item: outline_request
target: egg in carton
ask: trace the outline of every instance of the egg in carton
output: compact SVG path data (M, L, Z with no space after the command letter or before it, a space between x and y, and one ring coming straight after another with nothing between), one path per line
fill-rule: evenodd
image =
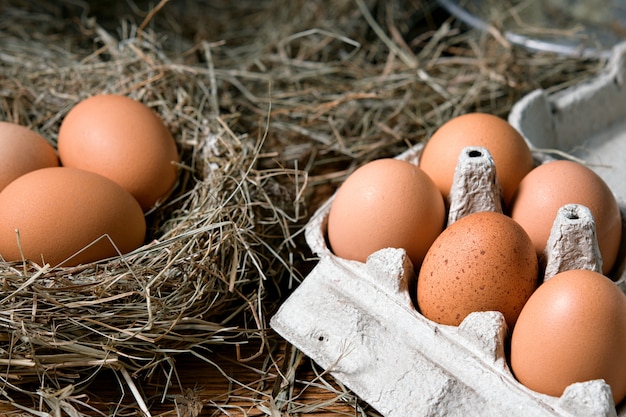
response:
M475 312L467 316L459 326L440 325L419 314L412 297L416 280L413 266L402 249L387 248L373 253L364 263L342 259L332 253L326 244L326 229L332 196L313 216L306 229L307 243L319 257L319 263L281 307L271 321L271 326L286 339L351 389L361 398L386 416L468 416L626 416L626 406L615 406L609 386L601 379L572 384L558 397L537 393L519 383L510 371L505 352L507 326L500 312ZM626 70L626 44L615 46L614 54L604 73L590 81L553 95L538 89L513 106L509 121L527 140L539 164L570 147L576 147L588 141L594 146L585 148L584 159L605 162L591 167L610 185L618 200L623 217L626 186L618 173L626 159L622 149L626 141L626 126L620 129L626 108L626 93L621 86ZM548 245L549 251L545 274L547 278L563 270L577 268L601 271L601 259L598 251L593 218L584 206L573 205L562 208L556 218ZM498 211L499 199L495 199L489 164L482 161L485 152L467 149L464 163L468 171L484 169L482 187L462 182L468 178L461 175L454 181L456 190L450 204L449 223L473 211L489 210ZM621 288L625 288L623 244L614 279ZM417 164L422 147L418 145L397 157ZM464 191L469 186L482 190L480 197L469 199Z

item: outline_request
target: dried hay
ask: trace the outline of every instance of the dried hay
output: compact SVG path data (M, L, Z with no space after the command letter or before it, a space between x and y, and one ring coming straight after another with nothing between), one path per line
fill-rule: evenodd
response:
M423 140L447 118L469 111L484 111L503 116L520 96L538 87L561 88L601 69L603 63L528 52L507 44L496 29L486 35L461 27L434 6L414 0L380 2L375 0L215 1L162 1L158 3L62 1L58 2L6 0L0 7L0 119L28 125L54 143L62 117L77 101L98 92L123 93L147 104L160 114L177 141L182 156L180 182L171 198L148 216L150 235L145 245L129 255L74 268L60 268L48 265L0 262L2 293L0 300L0 396L19 407L14 395L32 396L32 404L22 405L34 413L79 415L90 410L79 394L101 369L113 369L134 396L136 413L149 413L137 385L156 372L176 373L173 356L189 352L208 360L213 346L230 344L258 346L247 359L267 357L258 372L266 376L258 386L239 386L236 393L256 398L257 412L274 415L317 412L293 398L294 375L303 358L278 361L274 347L281 341L267 328L270 315L314 264L300 233L309 215L353 168L371 159L394 155ZM337 385L321 374L309 384L335 392ZM341 387L332 401L354 401L361 413L366 413L347 389ZM203 405L227 414L228 406L210 400ZM198 404L185 408L190 416L199 413Z

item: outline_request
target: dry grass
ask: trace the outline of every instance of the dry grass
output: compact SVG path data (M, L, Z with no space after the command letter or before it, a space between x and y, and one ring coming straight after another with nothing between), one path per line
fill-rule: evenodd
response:
M159 113L174 135L182 157L180 182L171 199L148 216L149 237L144 246L125 256L75 268L0 261L0 393L9 404L17 394L32 398L30 412L76 415L92 413L80 393L102 369L114 370L121 385L133 393L135 413L142 413L144 399L137 383L157 373L175 374L175 356L190 353L210 362L211 347L231 344L256 346L246 358L259 365L262 383L236 387L238 396L261 398L258 408L272 415L316 412L309 406L300 406L292 388L301 357L277 354L274 348L281 341L267 328L270 315L314 264L300 234L307 218L353 168L371 159L394 155L423 140L447 118L470 111L483 111L504 116L519 97L537 87L560 89L602 69L603 63L529 52L510 46L495 32L486 35L463 28L427 2L408 0L223 1L99 2L62 1L57 2L5 0L0 7L0 119L32 127L54 144L61 119L76 102L98 92L123 93L147 104ZM331 401L358 402L326 374L309 383L337 393ZM203 406L225 413L215 401L207 400Z

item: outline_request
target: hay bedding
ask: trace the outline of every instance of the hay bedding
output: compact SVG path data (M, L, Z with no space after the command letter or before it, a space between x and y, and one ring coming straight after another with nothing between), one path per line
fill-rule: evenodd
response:
M79 395L101 369L112 369L133 396L137 414L147 413L138 386L153 373L176 374L175 355L191 352L210 361L212 346L249 343L258 346L247 359L266 356L262 371L285 385L272 350L280 342L268 328L268 318L314 263L301 236L306 219L352 169L370 159L394 155L425 138L447 118L475 109L505 116L511 104L523 94L537 87L561 88L601 69L603 63L532 53L507 45L494 29L489 36L464 29L429 2L357 0L238 1L84 2L67 0L59 2L4 0L0 5L0 119L28 125L54 143L62 117L77 101L97 92L121 93L142 101L158 112L171 130L182 155L180 181L171 199L148 215L149 237L143 247L125 256L75 268L59 268L49 264L0 262L0 394L6 403L19 403L33 412L75 415L94 412ZM252 386L247 395L258 400L260 412L292 414L287 390L262 391ZM300 361L283 361L282 375L292 374ZM338 398L351 398L346 390Z

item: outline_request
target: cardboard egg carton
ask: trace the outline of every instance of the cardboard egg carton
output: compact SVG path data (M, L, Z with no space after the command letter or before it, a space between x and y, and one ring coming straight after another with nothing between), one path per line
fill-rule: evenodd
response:
M372 254L365 263L341 259L330 251L326 242L327 219L332 200L332 196L312 217L306 229L306 242L319 257L319 263L285 302L271 320L271 326L282 336L385 416L507 416L542 417L546 416L597 417L626 416L625 406L615 407L609 386L600 380L571 384L559 398L538 393L521 385L511 373L505 352L507 327L500 312L474 312L458 326L441 325L427 319L416 310L413 298L416 278L411 263L402 249L387 248ZM605 73L594 79L552 96L542 91L531 93L513 108L509 120L528 140L538 160L550 158L552 153L538 148L572 151L567 148L589 143L594 145L586 149L584 157L621 163L614 169L606 169L606 162L597 171L615 192L623 212L626 186L616 175L626 165L626 121L626 86L621 87L626 74L625 45L618 45ZM556 222L552 233L587 230L580 238L583 248L593 254L597 250L593 227L587 227L590 220L583 210L572 217L565 212ZM566 259L558 255L549 260L548 272L568 267ZM419 145L397 157L416 163L423 146ZM624 290L624 262L622 256L615 278ZM592 256L588 268L598 270ZM605 145L612 149L613 155L605 156ZM567 253L568 248L555 248L562 253Z

